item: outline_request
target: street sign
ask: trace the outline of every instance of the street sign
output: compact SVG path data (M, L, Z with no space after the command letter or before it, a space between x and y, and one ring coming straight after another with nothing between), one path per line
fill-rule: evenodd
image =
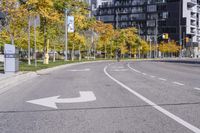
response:
M4 65L4 69L5 73L13 73L18 71L19 69L19 52L17 48L13 45L9 44L5 44L4 49L4 59L5 57Z
M74 16L68 16L68 22L67 20L68 29L68 33L73 33L74 31Z
M34 22L36 27L40 27L40 16L38 15L36 16L31 16L30 20L31 18L30 25L30 26L34 26Z

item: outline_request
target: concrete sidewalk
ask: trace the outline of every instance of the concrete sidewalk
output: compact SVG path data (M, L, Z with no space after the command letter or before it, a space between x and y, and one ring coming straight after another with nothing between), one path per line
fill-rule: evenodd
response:
M34 72L17 72L19 73L11 74L0 74L0 94L1 94L7 91L11 88L28 80L34 78L32 77L36 77L38 75Z

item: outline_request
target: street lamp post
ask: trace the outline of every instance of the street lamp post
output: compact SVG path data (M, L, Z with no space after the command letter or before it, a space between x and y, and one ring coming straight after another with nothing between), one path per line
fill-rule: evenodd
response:
M180 46L179 57L182 58L182 45L183 47L182 40L182 26L180 21L179 34L179 44Z
M141 39L141 29L139 23L138 25L138 33ZM141 48L139 44L139 60L141 57L141 52L140 49L141 51L140 47Z
M182 3L180 0L179 5L180 3L179 8L179 26L180 24L179 31L179 38L180 50L179 57L182 58L182 29L181 18L181 14L182 10L181 12L182 7L181 9L182 5Z
M155 41L156 49L155 53L155 57L158 58L158 18L156 18L156 29L155 33L156 31L155 36L156 36Z
M151 42L152 44L151 36L149 40L150 40L150 60L152 57L152 49L151 44L152 46Z
M69 60L68 59L68 9L65 9L65 61Z
M117 10L116 12L116 29L120 28L119 27L119 15Z
M29 14L28 19L28 65L31 65L31 58L30 60L31 56L30 54L31 50L31 48L30 44L31 46L30 41L30 37L31 23L31 18Z
M34 22L34 50L35 64L35 68L37 65L37 41L36 30L36 25L37 27L36 22L37 24L36 20L37 22L36 17L35 15Z

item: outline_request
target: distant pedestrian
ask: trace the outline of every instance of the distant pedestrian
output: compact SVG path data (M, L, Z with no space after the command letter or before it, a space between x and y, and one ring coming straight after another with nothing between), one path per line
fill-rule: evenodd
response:
M116 58L119 63L121 56L121 49L119 47L116 51Z

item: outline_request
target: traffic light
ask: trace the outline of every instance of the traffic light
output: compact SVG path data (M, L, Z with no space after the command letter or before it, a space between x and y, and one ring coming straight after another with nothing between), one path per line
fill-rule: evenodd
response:
M163 39L168 40L169 38L169 34L168 33L164 33L163 35Z
M190 40L190 38L188 37L185 38L186 43L188 43Z

